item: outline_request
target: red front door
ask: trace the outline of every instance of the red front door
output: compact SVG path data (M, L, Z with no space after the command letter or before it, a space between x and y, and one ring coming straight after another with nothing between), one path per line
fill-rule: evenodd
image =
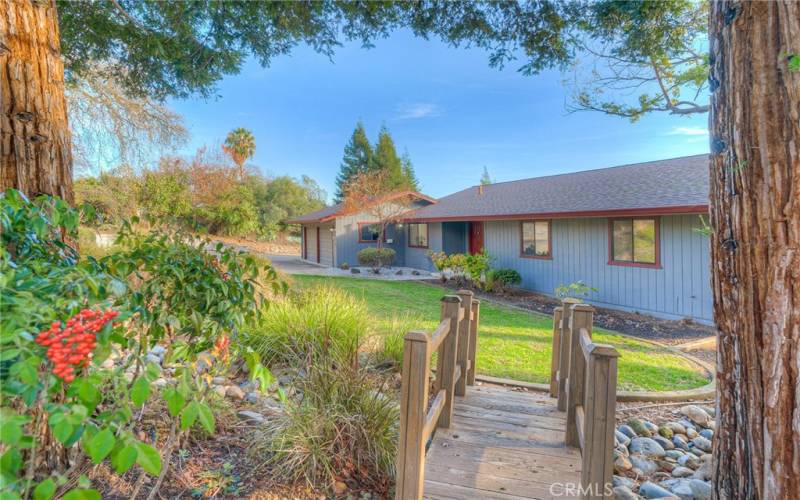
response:
M469 250L470 254L476 254L481 252L484 247L484 227L483 222L469 222Z

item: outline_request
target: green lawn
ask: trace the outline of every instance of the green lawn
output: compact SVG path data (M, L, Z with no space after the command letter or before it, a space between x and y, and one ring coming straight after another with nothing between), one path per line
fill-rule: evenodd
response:
M484 303L481 307L477 361L478 373L524 381L544 383L548 382L552 339L552 317ZM379 335L396 317L410 317L416 328L431 330L438 324L440 312L439 300L445 293L444 289L410 281L383 281L354 278L296 275L291 278L301 288L321 283L336 284L366 302L376 322L376 330ZM619 387L623 390L674 390L694 388L704 385L707 381L698 367L684 358L640 341L604 330L594 330L593 339L599 342L612 344L620 351L619 370Z

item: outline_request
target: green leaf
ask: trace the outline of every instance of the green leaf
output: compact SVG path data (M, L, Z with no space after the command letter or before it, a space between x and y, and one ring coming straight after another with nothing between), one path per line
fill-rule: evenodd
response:
M123 474L131 468L136 461L138 453L135 447L131 445L127 445L119 450L119 451L112 456L111 462L117 474Z
M73 434L74 430L73 426L69 422L66 415L62 413L52 414L49 420L49 423L52 431L57 440L64 444L68 442Z
M0 492L0 500L19 500L20 498L19 494L15 492L11 491L4 491Z
M81 401L87 405L93 408L100 402L101 398L100 392L94 384L88 380L82 378L78 391L78 395Z
M4 419L0 424L0 442L12 446L18 442L23 435L21 423L16 420Z
M66 493L62 498L62 500L103 500L99 492L93 489L73 489Z
M137 453L136 462L148 473L154 476L158 476L160 474L162 466L161 462L161 458L158 452L151 446L141 442L135 444Z
M213 413L211 409L207 404L203 403L198 403L199 414L199 418L201 425L205 428L208 433L213 433L215 426L215 419Z
M149 396L150 392L150 385L147 379L143 376L140 376L134 383L131 390L131 399L135 406L142 406Z
M54 494L56 490L56 484L52 478L48 478L38 484L34 490L33 494L34 500L47 500L51 499Z
M106 428L99 432L86 443L86 450L92 460L96 464L101 463L113 449L116 442L115 438L110 429Z
M175 417L179 415L185 404L185 399L181 393L175 388L172 387L165 390L163 396L167 404L168 410L171 416Z
M8 449L0 458L0 471L11 476L15 476L21 467L22 465L22 457L18 450L14 449Z
M182 430L186 430L192 426L197 418L199 413L199 405L196 401L192 401L186 407L183 411L181 415L181 422L180 426Z
M20 351L20 350L16 348L11 348L13 349L5 349L2 351L0 351L0 361L6 361L14 358L19 355Z

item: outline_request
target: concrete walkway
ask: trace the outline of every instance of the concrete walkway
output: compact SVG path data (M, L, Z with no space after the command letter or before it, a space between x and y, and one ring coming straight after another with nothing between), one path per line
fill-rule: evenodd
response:
M271 254L264 254L272 263L277 270L287 274L302 274L325 275L330 268L326 266L302 260L299 255Z

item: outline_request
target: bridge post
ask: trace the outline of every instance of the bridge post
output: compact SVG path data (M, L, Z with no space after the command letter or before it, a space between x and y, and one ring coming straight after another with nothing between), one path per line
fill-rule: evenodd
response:
M611 346L595 345L589 355L586 367L587 381L586 393L584 438L585 448L582 452L582 484L589 493L588 498L605 498L606 488L610 491L612 486L617 373L617 363L618 351Z
M480 301L477 299L472 299L472 311L473 317L470 323L469 363L469 368L466 383L471 386L475 385L476 375L477 338L480 313Z
M577 407L583 405L585 393L585 373L586 363L581 345L579 332L582 328L586 329L591 337L594 308L587 304L577 303L570 307L571 313L568 327L569 333L569 360L567 382L567 399L566 404L567 416L565 442L568 446L581 447L576 413Z
M428 336L423 332L412 331L407 333L404 339L400 419L400 428L396 469L396 500L414 500L423 498L425 443L423 438L428 397L430 353L428 351Z
M558 392L557 409L560 411L566 411L567 407L567 381L569 376L570 366L570 352L572 343L570 332L570 325L573 311L572 306L581 302L577 299L573 298L564 298L562 301L562 318L560 328L560 345L558 369Z
M553 321L553 334L551 356L551 367L549 391L551 397L555 398L558 394L558 375L560 351L561 339L561 323L563 315L563 308L562 306L554 308Z
M474 295L473 291L465 290L460 290L456 293L461 299L461 304L464 314L459 326L458 333L457 358L457 362L461 369L461 377L456 381L455 390L455 394L463 397L466 393L466 382L468 373L470 342L470 321L472 302Z
M441 301L441 320L450 319L449 333L438 349L437 370L435 388L435 394L442 388L446 391L445 405L438 419L437 427L449 428L453 413L454 395L456 379L454 378L458 345L459 310L461 306L461 299L456 296L444 296Z

